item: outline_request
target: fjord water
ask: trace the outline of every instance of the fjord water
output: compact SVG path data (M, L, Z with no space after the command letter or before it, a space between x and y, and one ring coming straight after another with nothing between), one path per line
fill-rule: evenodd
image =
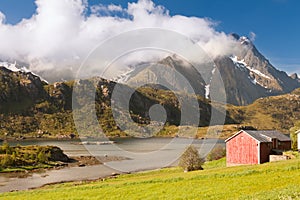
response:
M69 167L58 170L47 170L41 173L30 173L23 177L15 177L8 174L0 174L0 192L6 192L14 190L24 190L32 188L40 187L46 184L61 182L87 180L94 180L103 177L109 176L113 173L132 172L158 168L175 165L177 161L173 160L167 160L173 155L177 155L184 150L187 144L193 143L196 147L200 149L200 154L210 148L215 144L224 145L224 140L212 139L196 140L181 138L150 138L146 139L130 138L117 138L112 140L116 142L114 144L98 145L80 145L81 140L39 140L9 141L10 145L51 145L60 147L68 156L88 156L92 154L94 156L120 156L128 158L127 160L109 162L102 165L98 165L82 167ZM151 156L152 151L155 153L155 157Z

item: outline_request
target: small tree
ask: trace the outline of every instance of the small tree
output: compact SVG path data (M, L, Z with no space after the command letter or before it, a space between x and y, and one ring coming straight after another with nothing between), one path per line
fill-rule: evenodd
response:
M292 150L297 150L297 136L296 131L300 130L300 121L297 121L294 126L294 128L293 126L290 130L290 137L292 141Z
M190 145L181 156L180 158L179 165L181 167L185 170L183 171L190 171L199 170L203 169L201 165L204 163L204 159L201 158L197 149L192 145Z

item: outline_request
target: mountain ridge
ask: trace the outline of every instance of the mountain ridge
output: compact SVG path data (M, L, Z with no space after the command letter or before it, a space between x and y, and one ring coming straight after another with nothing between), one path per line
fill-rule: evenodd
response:
M236 105L247 105L252 103L260 97L265 97L288 93L299 87L300 87L300 81L297 75L288 76L285 72L278 70L260 53L252 42L248 38L243 36L241 37L236 34L232 34L233 38L240 43L239 51L236 55L224 56L219 56L214 59L214 66L204 65L199 73L192 64L186 62L175 55L169 56L157 62L157 64L164 65L165 69L162 67L159 68L159 73L153 69L152 65L146 66L144 64L144 70L139 69L136 73L131 69L132 74L127 74L126 80L130 83L135 82L140 82L142 83L155 80L164 80L170 88L170 89L183 90L174 79L166 74L165 70L170 69L174 69L186 78L190 83L196 94L204 97L209 98L209 90L218 90L218 88L214 88L212 81L214 76L213 70L218 69L224 84L228 103ZM147 80L150 72L151 74L151 79ZM165 81L167 78L169 82Z
M76 133L76 128L73 120L72 109L72 95L75 81L65 82L57 82L53 84L48 84L42 81L36 76L30 73L18 72L13 72L4 68L0 68L0 93L3 94L0 99L0 114L1 124L0 135L11 137L31 136L38 137L54 137ZM247 106L243 106L227 105L226 113L225 124L235 124L240 125L255 126L260 129L276 129L287 132L300 117L300 89L296 89L293 93L263 98L260 98L253 103ZM149 109L152 105L159 104L165 107L167 114L167 122L165 131L169 125L179 126L180 122L180 108L176 97L172 91L154 87L150 85L138 89L134 94L130 102L130 110L131 116L134 121L142 126L148 124L150 119L148 113ZM98 119L106 134L110 136L129 136L117 127L112 114L110 100L112 92L116 83L111 81L100 78L81 81L83 87L85 81L88 85L96 83L96 110ZM211 118L212 109L214 109L222 115L222 109L220 110L212 105L208 98L198 96L199 108L200 115L199 126L204 127L209 125ZM83 102L80 98L76 100L79 104ZM11 92L5 92L5 88L9 88ZM124 85L124 89L127 90L128 86ZM29 98L25 102L23 98ZM164 135L164 132L158 135Z

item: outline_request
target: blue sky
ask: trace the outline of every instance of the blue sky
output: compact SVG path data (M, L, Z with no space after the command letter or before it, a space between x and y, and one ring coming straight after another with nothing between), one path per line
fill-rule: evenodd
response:
M178 14L188 16L207 17L219 22L217 30L228 33L235 32L241 35L249 35L250 32L254 32L256 35L255 43L258 49L279 69L289 72L296 72L300 73L300 11L300 1L294 0L262 0L244 1L232 0L228 1L220 0L190 0L186 1L178 0L154 0L155 3L162 5L168 9L171 15ZM15 24L23 18L29 18L35 11L36 7L33 0L0 0L0 11L5 14L7 23ZM128 1L115 0L111 1L105 0L89 0L89 4L114 4L121 5L126 7Z

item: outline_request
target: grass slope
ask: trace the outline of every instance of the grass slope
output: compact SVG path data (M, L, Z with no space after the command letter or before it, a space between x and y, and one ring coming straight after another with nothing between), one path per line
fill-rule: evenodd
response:
M300 160L298 159L274 163L270 163L253 166L243 166L224 168L225 159L209 163L204 166L205 170L186 173L183 173L181 169L177 168L166 169L127 175L122 175L115 179L110 179L88 183L68 183L48 186L41 189L26 191L0 194L0 199L22 199L26 200L45 199L300 199Z
M244 125L248 125L256 127L258 129L274 129L279 130L285 133L289 133L289 129L294 126L294 123L300 119L300 89L297 89L290 94L261 98L255 101L254 103L247 106L240 107L228 105L227 110L230 116L241 124Z

